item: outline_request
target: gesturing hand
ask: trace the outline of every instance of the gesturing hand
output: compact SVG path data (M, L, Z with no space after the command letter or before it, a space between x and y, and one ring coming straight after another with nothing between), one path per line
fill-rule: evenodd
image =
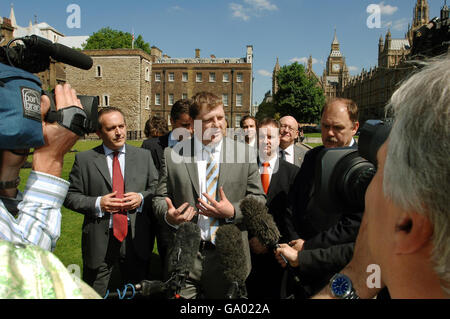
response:
M167 222L168 222L172 225L178 225L184 222L187 222L191 220L196 214L196 212L192 206L191 205L190 207L188 202L183 203L180 207L176 208L174 207L170 198L166 197L165 199L168 206L168 208L166 216Z
M292 267L298 267L299 263L298 262L298 251L287 244L282 243L284 244L280 244L280 247L276 249L275 253L275 257L282 267L286 267L286 264L281 256L281 254L283 255Z
M221 218L230 218L234 217L235 212L234 207L231 203L227 198L223 190L223 187L220 187L219 190L220 200L219 202L214 199L206 193L202 195L206 197L210 204L209 204L204 200L200 198L198 200L199 203L196 206L200 214L210 217Z
M116 190L115 192L105 195L101 197L100 204L102 211L112 213L116 213L121 211L123 199L121 198L116 198L115 196L117 192Z

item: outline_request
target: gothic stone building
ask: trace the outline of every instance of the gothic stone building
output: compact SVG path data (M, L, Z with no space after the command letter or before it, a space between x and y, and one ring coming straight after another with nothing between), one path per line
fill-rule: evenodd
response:
M246 56L242 58L218 58L213 55L206 58L200 56L200 49L195 49L195 58L172 58L162 54L162 50L152 46L152 55L153 61L151 83L152 88L151 99L152 114L165 118L170 123L169 118L172 105L178 100L184 98L190 98L198 92L205 91L213 93L222 98L226 117L230 127L238 127L242 117L251 113L252 97L252 68L253 48L249 45L246 52Z

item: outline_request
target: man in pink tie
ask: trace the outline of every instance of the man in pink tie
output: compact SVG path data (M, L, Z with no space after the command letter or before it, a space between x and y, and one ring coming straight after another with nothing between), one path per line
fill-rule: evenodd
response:
M98 118L99 124L97 134L103 141L102 145L88 151L76 154L75 162L69 177L70 187L64 206L84 215L82 236L83 280L90 284L102 297L110 289L120 288L129 283L135 284L148 277L149 258L153 249L150 238L150 227L151 201L156 188L158 174L149 151L126 144L127 132L125 118L121 110L113 106L100 110Z

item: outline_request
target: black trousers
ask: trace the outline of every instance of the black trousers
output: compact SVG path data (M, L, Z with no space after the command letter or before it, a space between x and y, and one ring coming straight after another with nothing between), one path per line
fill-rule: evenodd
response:
M131 236L131 229L129 225L127 237L120 243L114 236L112 228L110 229L108 247L104 261L98 268L94 269L88 268L85 264L83 270L83 280L88 284L101 296L106 295L107 290L116 292L117 289L123 290L124 286L129 283L134 285L145 279L148 279L149 261L141 259L135 252Z

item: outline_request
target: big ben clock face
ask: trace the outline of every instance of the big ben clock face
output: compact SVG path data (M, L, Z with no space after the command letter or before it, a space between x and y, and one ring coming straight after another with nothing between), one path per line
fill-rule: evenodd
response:
M332 65L332 69L334 72L338 72L340 69L340 64L334 64Z

